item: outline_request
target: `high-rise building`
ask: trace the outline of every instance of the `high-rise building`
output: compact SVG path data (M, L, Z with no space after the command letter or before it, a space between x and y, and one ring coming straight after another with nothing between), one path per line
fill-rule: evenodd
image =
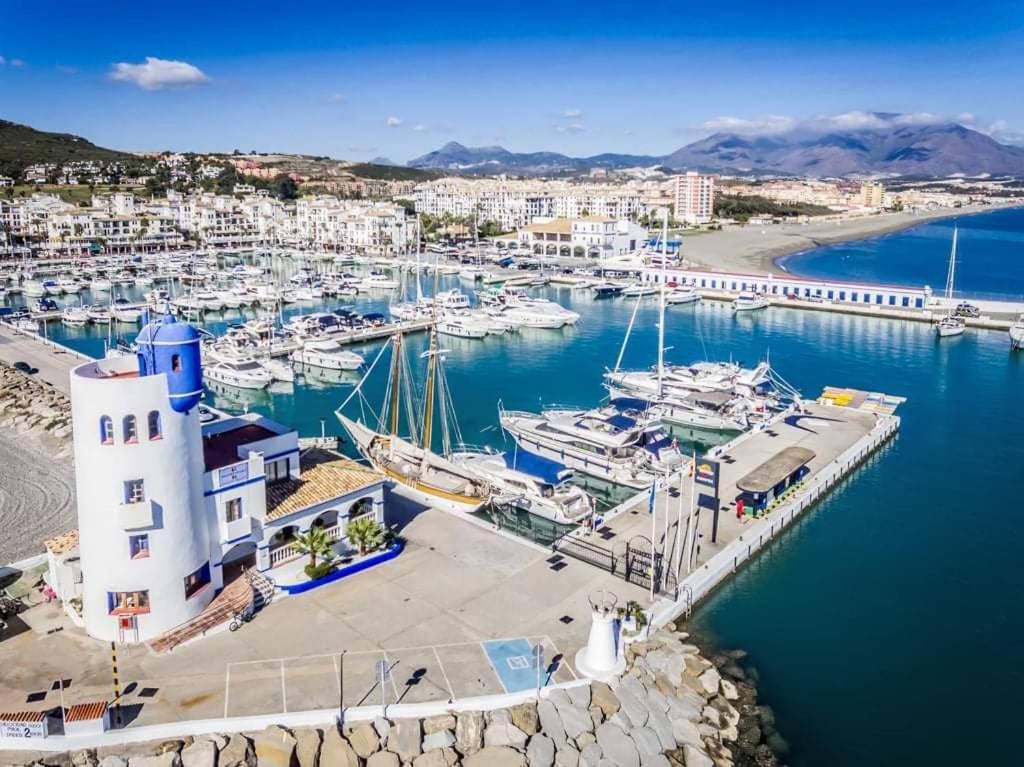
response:
M675 178L675 214L676 218L690 224L705 223L711 220L714 212L715 176L702 174L694 171L690 171Z
M870 182L862 184L859 191L858 202L861 207L880 208L883 204L884 188L882 184L877 182Z

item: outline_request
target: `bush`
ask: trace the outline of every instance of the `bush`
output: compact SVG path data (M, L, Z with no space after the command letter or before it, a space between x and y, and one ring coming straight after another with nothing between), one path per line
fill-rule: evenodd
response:
M307 577L311 580L318 580L327 576L334 570L334 563L330 562L322 562L315 565L306 565L304 571Z

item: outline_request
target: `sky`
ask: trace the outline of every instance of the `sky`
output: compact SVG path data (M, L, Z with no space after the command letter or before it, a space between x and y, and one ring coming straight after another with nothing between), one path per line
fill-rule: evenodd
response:
M770 135L810 126L853 125L878 111L908 114L910 121L956 120L1005 142L1024 144L1024 3L985 0L969 3L864 0L854 3L686 2L481 2L277 2L218 0L203 2L27 2L7 1L0 16L0 117L47 130L75 133L103 146L128 150L301 152L357 160L385 157L400 163L454 140L469 146L501 145L513 151L551 150L577 156L608 152L663 155L718 130Z

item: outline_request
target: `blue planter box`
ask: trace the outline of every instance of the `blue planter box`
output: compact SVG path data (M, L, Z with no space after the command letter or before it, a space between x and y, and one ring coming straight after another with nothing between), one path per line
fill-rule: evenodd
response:
M316 588L359 573L396 558L404 548L404 541L398 540L389 549L347 566L338 569L320 579L293 585L282 585L278 587L288 594L301 594Z

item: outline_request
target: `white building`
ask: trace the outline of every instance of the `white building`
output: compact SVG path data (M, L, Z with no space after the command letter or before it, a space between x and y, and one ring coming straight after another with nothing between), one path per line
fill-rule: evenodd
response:
M603 258L634 253L644 245L647 235L645 228L629 221L600 216L587 216L574 219L559 218L539 221L524 227L514 234L498 237L494 240L497 245L512 250L524 250L537 255L550 255Z
M190 624L209 608L215 595L250 569L274 578L300 579L302 556L292 543L296 534L322 526L341 553L349 550L346 531L352 519L369 517L383 524L383 476L325 449L300 450L296 432L256 414L231 416L199 406L203 388L198 334L191 326L166 317L142 329L136 357L118 357L83 363L70 372L79 529L47 543L50 565L47 581L90 636L109 641L148 642L169 634L186 635Z
M711 220L714 212L715 176L703 174L694 171L690 171L685 174L675 178L675 212L676 218L690 224L706 223Z

